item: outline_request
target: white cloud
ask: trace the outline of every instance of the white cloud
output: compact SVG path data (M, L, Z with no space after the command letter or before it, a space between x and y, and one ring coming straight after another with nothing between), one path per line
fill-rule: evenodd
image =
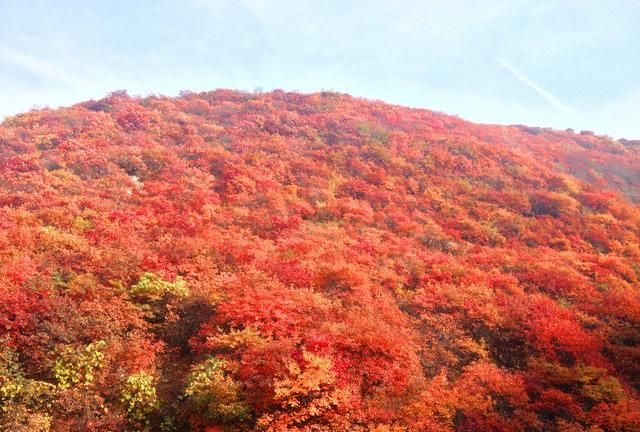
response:
M531 89L548 102L552 106L562 113L571 115L575 114L575 110L571 107L560 100L550 92L530 79L523 73L502 58L496 57L496 59L502 67L508 71L519 81Z
M23 52L20 52L8 47L4 47L0 46L0 61L21 68L29 73L66 86L71 87L77 86L80 81L63 69L54 64L42 59L31 56Z

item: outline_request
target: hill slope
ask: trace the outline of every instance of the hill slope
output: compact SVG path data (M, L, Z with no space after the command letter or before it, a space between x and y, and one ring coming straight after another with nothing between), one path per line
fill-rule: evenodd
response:
M438 113L387 105L333 93L305 95L281 92L250 94L221 90L207 93L138 99L119 93L64 109L35 111L8 118L0 128L0 383L1 428L18 431L152 430L459 431L637 431L640 427L640 150L633 142L536 128L478 125Z

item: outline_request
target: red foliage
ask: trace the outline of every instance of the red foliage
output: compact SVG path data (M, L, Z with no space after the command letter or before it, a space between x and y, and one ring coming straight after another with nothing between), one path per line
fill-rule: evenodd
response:
M475 125L446 115L363 100L331 92L304 95L279 91L257 94L220 90L206 93L136 99L121 92L69 108L34 111L9 118L0 127L0 413L0 428L37 427L47 422L50 431L147 429L151 430L448 431L631 431L640 428L640 184L640 149L597 136L535 128ZM133 406L124 396L132 382L143 382L149 406ZM214 412L195 412L184 407L196 398ZM74 382L61 386L61 376Z

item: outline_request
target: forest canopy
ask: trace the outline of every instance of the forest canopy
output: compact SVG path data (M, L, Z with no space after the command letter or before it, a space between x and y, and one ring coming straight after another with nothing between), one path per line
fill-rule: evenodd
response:
M428 110L404 108L327 91L306 95L281 91L254 93L218 90L170 97L135 98L121 92L66 108L36 110L7 118L0 127L0 429L10 431L376 431L639 431L640 421L640 147L633 142L594 135L521 126L480 125Z

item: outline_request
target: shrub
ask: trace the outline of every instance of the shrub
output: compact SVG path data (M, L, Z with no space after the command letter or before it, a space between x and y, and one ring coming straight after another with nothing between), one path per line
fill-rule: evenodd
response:
M194 368L188 379L185 395L189 400L194 412L198 413L207 421L225 423L244 421L250 417L250 410L243 398L240 385L224 372L227 362L215 358L210 358Z
M121 401L124 403L127 414L131 422L135 424L150 424L149 416L158 409L158 400L153 377L149 374L143 371L130 375L127 379L122 394Z
M53 369L54 375L58 383L58 387L62 389L67 389L80 383L87 385L91 384L94 379L94 371L102 368L104 364L104 355L103 351L106 345L105 341L96 341L80 349L67 347L56 361Z
M189 292L185 281L178 276L174 282L167 282L154 273L149 272L145 272L136 284L132 286L130 292L132 296L141 298L152 299L156 299L161 297L166 294L170 294L175 296L182 297L188 296Z

